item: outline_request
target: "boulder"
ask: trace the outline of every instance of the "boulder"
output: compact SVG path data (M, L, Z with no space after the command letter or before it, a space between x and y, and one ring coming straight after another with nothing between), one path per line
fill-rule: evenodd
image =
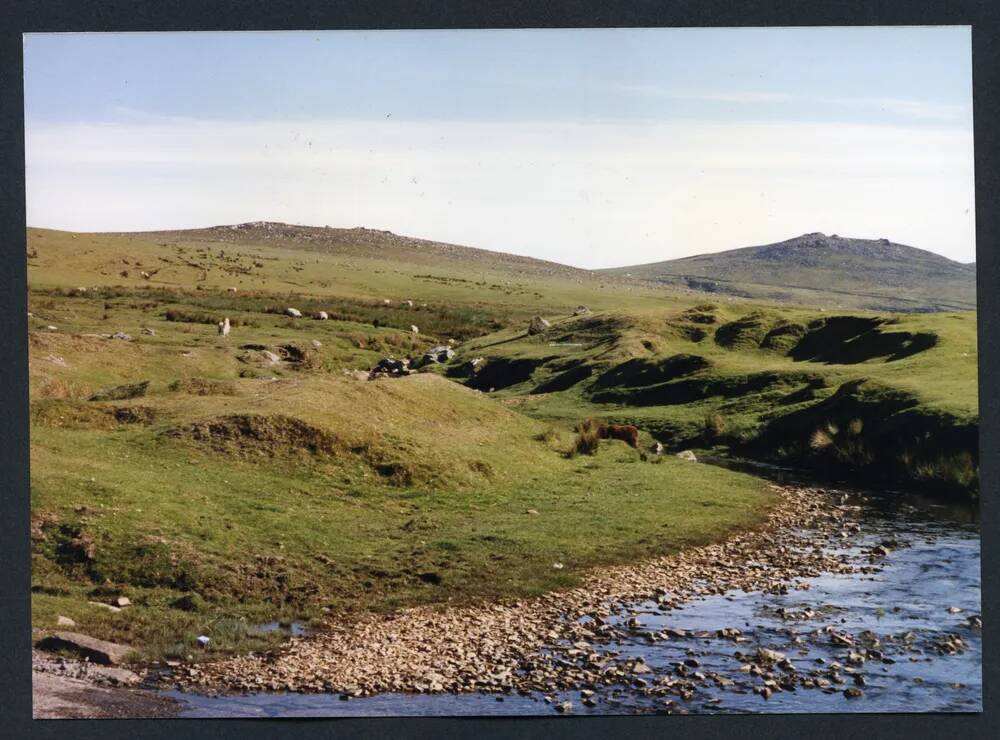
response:
M680 459L693 462L697 462L697 458L694 452L690 450L684 450L677 453L676 457Z
M105 665L118 665L125 661L128 654L133 650L130 646L104 641L79 633L59 631L55 632L39 641L36 645L39 649L51 651L68 650L76 653L94 663Z
M411 370L409 366L409 361L405 359L384 358L369 372L368 379L374 379L382 377L401 377L411 374Z
M532 317L528 326L528 335L536 335L541 333L551 326L550 322L540 316L537 315Z
M583 305L580 305L574 310L573 315L576 316L588 315L592 313L591 309Z
M455 352L450 346L444 345L440 345L430 349L410 364L411 368L419 368L428 365L446 362L454 357Z
M102 602L92 601L88 601L88 604L94 606L114 612L120 612L122 608L108 604Z

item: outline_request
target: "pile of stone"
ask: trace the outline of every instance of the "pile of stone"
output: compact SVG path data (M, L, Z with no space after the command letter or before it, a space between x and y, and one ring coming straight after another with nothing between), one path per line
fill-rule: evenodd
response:
M372 380L388 377L401 377L409 375L412 373L408 359L383 358L369 373L369 379Z
M415 369L429 365L444 363L453 358L455 354L454 350L448 345L440 345L430 349L421 356L410 362L410 368Z

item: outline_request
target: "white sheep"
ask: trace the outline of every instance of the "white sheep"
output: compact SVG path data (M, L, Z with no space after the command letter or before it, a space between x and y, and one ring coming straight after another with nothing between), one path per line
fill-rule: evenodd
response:
M302 313L297 309L290 307L286 309L286 314L291 317L296 318L302 318Z
M329 317L326 311L319 311L315 318L318 320L328 320Z
M230 334L230 321L227 316L223 321L218 323L218 335L225 337Z

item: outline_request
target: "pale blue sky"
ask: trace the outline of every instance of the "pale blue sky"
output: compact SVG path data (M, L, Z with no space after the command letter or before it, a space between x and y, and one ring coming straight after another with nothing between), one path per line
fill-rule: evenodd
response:
M362 225L591 266L647 261L772 241L809 231L890 238L968 261L974 259L969 28L703 29L548 31L324 32L113 34L38 34L24 37L29 224L94 231L178 227L261 219L344 226Z

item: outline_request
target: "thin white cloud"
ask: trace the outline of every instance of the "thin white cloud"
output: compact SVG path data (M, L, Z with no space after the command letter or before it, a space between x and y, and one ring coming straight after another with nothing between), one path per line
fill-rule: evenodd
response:
M778 92L741 90L735 91L701 91L676 89L654 84L618 84L611 88L616 92L669 99L703 102L717 102L739 104L793 103L801 105L817 105L887 112L895 115L917 119L947 122L959 122L969 117L971 110L968 105L937 103L932 101L897 98L875 97L842 97L815 95L804 96Z
M362 225L588 266L645 262L775 240L814 230L858 236L888 237L967 261L974 259L972 134L956 127L918 128L835 124L686 122L669 124L566 123L554 122L482 123L329 120L248 122L166 121L144 123L29 125L26 134L28 217L31 225L88 230L121 230L182 227L263 219L345 226Z

